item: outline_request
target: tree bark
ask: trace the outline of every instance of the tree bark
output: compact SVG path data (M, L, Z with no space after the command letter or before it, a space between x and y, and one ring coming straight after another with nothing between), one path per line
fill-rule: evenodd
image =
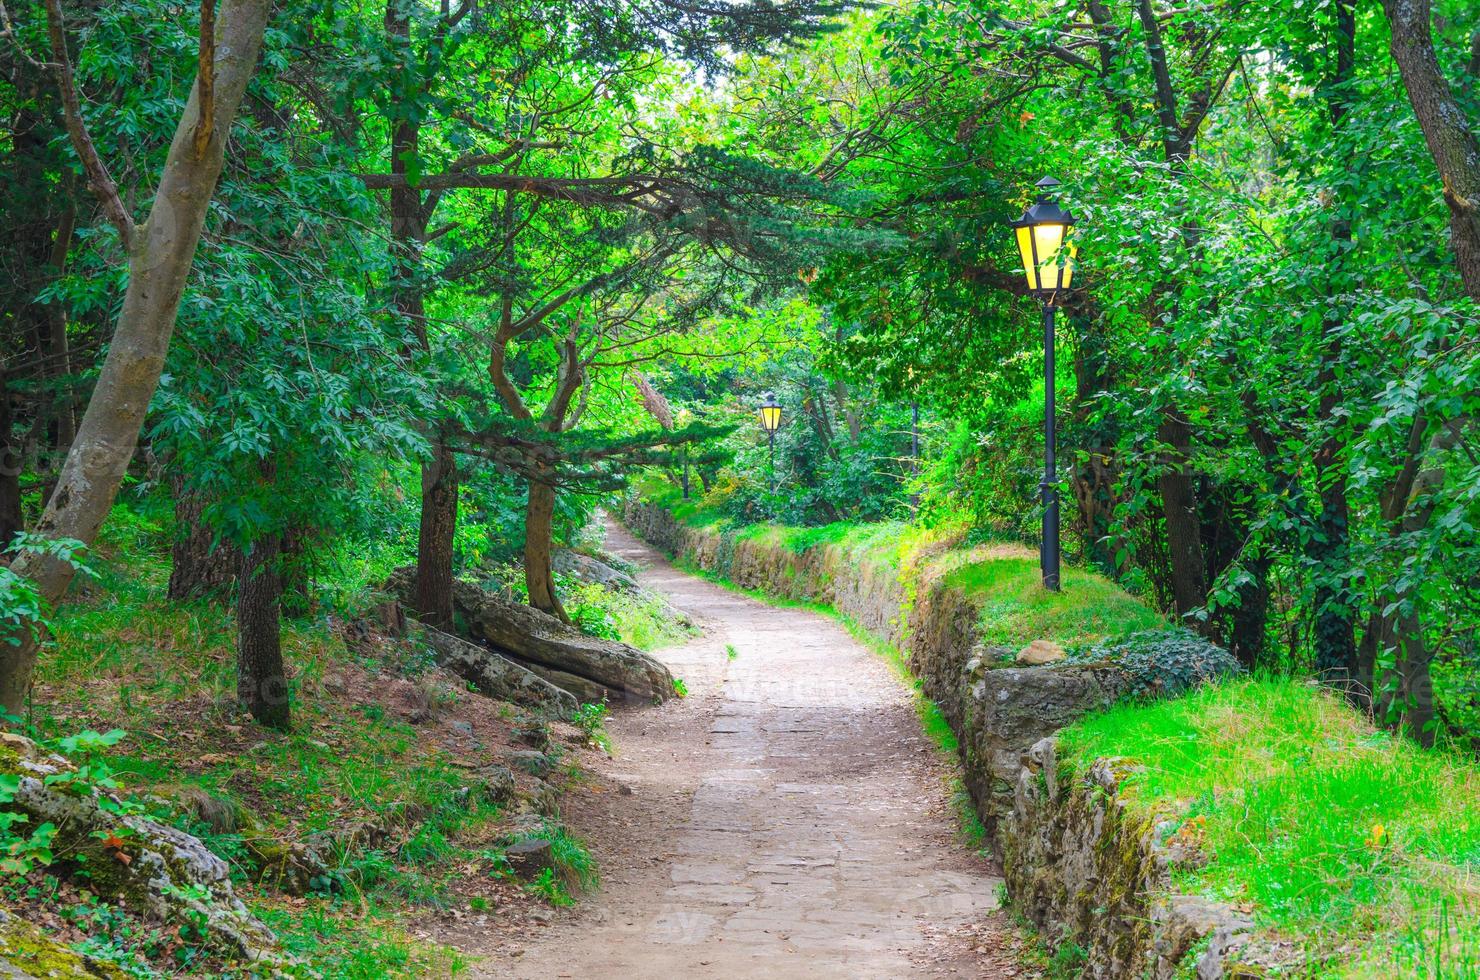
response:
M528 485L524 555L525 573L530 605L567 623L571 622L557 595L553 576L553 518L557 492L553 486L531 479Z
M14 423L7 381L7 372L0 366L0 553L10 546L18 533L24 530L24 524L19 480L23 465L23 456L18 445L14 444Z
M202 147L197 132L203 119L199 78L176 128L149 216L143 226L133 226L114 189L104 209L125 222L129 277L119 318L98 381L36 531L46 537L76 539L90 545L110 510L136 446L147 408L159 381L183 293L209 205L223 165L226 135L257 62L271 5L270 0L225 0L217 19L213 60L214 121ZM26 630L0 646L0 706L18 713L29 691L37 652L37 640ZM76 572L72 564L33 553L19 555L12 570L33 580L47 603L59 602ZM79 118L68 125L75 145L96 157ZM93 179L95 190L106 200L110 185Z
M422 491L414 603L416 615L426 623L442 630L450 627L452 620L453 547L456 527L458 483L455 457L440 433L434 437L433 455L421 468ZM423 190L408 183L390 188L390 216L392 244L396 259L392 277L395 310L406 319L423 350L430 350L422 285L422 248L436 202L423 200ZM401 116L392 120L390 167L393 176L404 177L419 152L421 126L410 106L424 86L407 64L404 76L409 87L399 93ZM410 56L411 27L407 0L387 0L384 21L386 36Z
M1190 448L1190 427L1180 413L1169 411L1161 425L1159 436L1170 448L1163 472L1158 478L1165 518L1175 609L1179 619L1204 606L1207 593L1206 563L1203 551L1197 499L1190 475L1186 471L1187 455ZM1200 632L1208 632L1205 621L1189 624Z
M1431 0L1382 0L1391 30L1390 48L1427 145L1442 180L1443 195L1450 212L1450 242L1467 295L1480 302L1480 144L1464 110L1457 101L1437 62L1431 30Z
M281 648L280 623L281 577L279 565L282 536L270 533L243 550L238 588L237 619L238 635L237 686L238 698L261 725L286 731L290 723L290 706Z
M453 613L453 549L457 515L458 473L454 454L444 441L439 440L434 447L434 458L422 466L422 494L414 606L417 617L430 626L443 630L451 628Z
M54 437L52 445L55 455L47 468L57 464L70 447L76 432L75 410L70 392L62 393L61 388L63 381L72 371L67 330L67 315L65 305L57 300L47 305L45 311L48 339L46 354L50 365L48 375L57 385L54 406ZM75 230L76 210L68 205L59 218L51 252L49 275L58 279L65 274L67 256Z
M1356 703L1365 697L1355 682L1359 670L1351 599L1337 577L1347 569L1350 516L1344 443L1337 434L1337 409L1340 403L1337 369L1343 359L1343 316L1333 305L1322 319L1321 362L1317 380L1319 395L1316 418L1326 432L1313 457L1320 509L1306 552L1316 569L1314 646L1316 674L1325 682L1343 690ZM1340 136L1350 108L1349 86L1353 80L1355 61L1355 0L1338 0L1335 6L1335 69L1329 80L1328 113L1334 134ZM1329 281L1333 295L1340 286L1340 276L1352 239L1352 229L1338 196L1336 214L1329 223L1332 243Z
M176 476L171 479L175 494L175 538L171 549L172 565L167 594L170 599L178 601L191 599L219 592L236 580L240 572L241 551L229 542L217 539L216 533L201 520L205 502L199 494L185 491L183 478Z

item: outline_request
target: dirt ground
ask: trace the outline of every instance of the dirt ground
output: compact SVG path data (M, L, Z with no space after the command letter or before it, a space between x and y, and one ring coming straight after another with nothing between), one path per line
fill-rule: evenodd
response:
M591 845L602 872L602 887L574 908L553 913L524 938L485 944L466 927L443 937L482 957L476 977L544 978L606 976L672 978L896 978L910 976L1011 977L1032 975L1010 954L1018 939L996 908L999 878L958 839L948 791L948 764L923 736L907 690L882 662L826 617L802 610L773 608L681 572L615 525L609 531L608 549L643 566L642 584L667 596L705 628L701 639L657 653L688 686L689 697L657 708L620 711L609 724L617 753L564 799L566 819Z

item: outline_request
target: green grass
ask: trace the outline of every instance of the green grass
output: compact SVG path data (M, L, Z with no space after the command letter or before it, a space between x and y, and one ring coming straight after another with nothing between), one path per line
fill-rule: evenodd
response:
M53 632L56 641L43 652L32 724L42 738L119 727L130 736L107 755L127 793L183 799L209 795L231 811L251 814L249 825L224 831L159 810L157 815L201 836L207 846L231 864L239 893L284 942L322 975L331 977L452 976L465 969L455 952L406 934L405 928L434 909L458 906L486 879L508 816L492 803L469 793L469 760L401 719L390 702L381 703L385 677L403 678L424 691L434 711L460 704L470 696L427 670L432 659L414 643L348 647L322 616L283 621L283 653L293 677L293 730L285 735L258 729L234 706L235 628L231 609L219 601L172 602L163 597L169 573L168 513L119 505L90 561L99 574L60 607ZM334 893L292 899L249 879L258 862L250 844L301 839L316 831L364 823L388 828L382 838L330 858ZM583 846L562 834L556 842L562 896L594 880L594 867Z
M1062 731L1060 741L1068 766L1083 770L1095 757L1122 756L1145 768L1125 784L1130 806L1167 812L1186 822L1213 859L1204 868L1178 873L1179 887L1252 909L1256 922L1298 942L1305 960L1322 975L1472 977L1480 975L1480 773L1473 759L1444 751L1428 751L1374 729L1332 696L1296 680L1241 680L1203 688L1184 699L1115 708Z
M733 528L703 503L676 501L677 493L664 485L644 486L645 500L667 509L680 523L733 536L733 541L772 546L798 555L823 545L843 551L852 562L894 568L910 603L921 582L932 576L942 576L946 584L970 595L980 607L981 638L989 645L1017 648L1036 639L1050 639L1067 648L1080 647L1104 638L1168 626L1163 616L1117 584L1090 570L1069 566L1062 570L1063 591L1053 593L1043 588L1036 556L1017 543L961 547L967 528L956 524L927 528L894 521L871 524L838 523L817 527L791 527L769 523Z
M1167 626L1164 617L1105 577L1079 568L1065 567L1062 572L1062 592L1044 590L1036 558L1003 556L968 562L947 573L945 582L975 598L979 606L983 641L990 645L1018 647L1035 639L1050 639L1066 647L1080 646L1104 637Z

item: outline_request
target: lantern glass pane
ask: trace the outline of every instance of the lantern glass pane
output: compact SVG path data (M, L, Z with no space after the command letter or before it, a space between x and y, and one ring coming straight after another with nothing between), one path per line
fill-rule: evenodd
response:
M770 432L774 432L779 428L781 413L781 407L768 405L761 407L760 412L762 425L765 431Z
M1038 282L1037 271L1032 248L1033 227L1024 225L1015 229L1025 276L1030 290L1036 290L1040 288Z
M1054 223L1033 226L1039 270L1038 278L1039 288L1046 290L1055 290L1060 288L1060 275L1059 252L1063 242L1066 225Z
M1066 246L1063 258L1062 275L1060 288L1069 290L1076 265L1077 255L1077 247L1071 240Z

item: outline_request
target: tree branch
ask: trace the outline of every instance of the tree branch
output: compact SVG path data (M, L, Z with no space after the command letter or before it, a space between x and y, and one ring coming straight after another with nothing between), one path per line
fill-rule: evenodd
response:
M62 101L66 127L73 146L81 161L91 189L99 201L106 217L118 230L126 250L131 250L137 229L122 200L117 187L100 156L83 120L72 64L67 51L64 20L59 0L45 0L54 69Z
M199 111L193 134L193 145L197 157L203 159L215 130L215 94L214 89L215 67L215 0L201 0L200 31L198 51L197 87Z

